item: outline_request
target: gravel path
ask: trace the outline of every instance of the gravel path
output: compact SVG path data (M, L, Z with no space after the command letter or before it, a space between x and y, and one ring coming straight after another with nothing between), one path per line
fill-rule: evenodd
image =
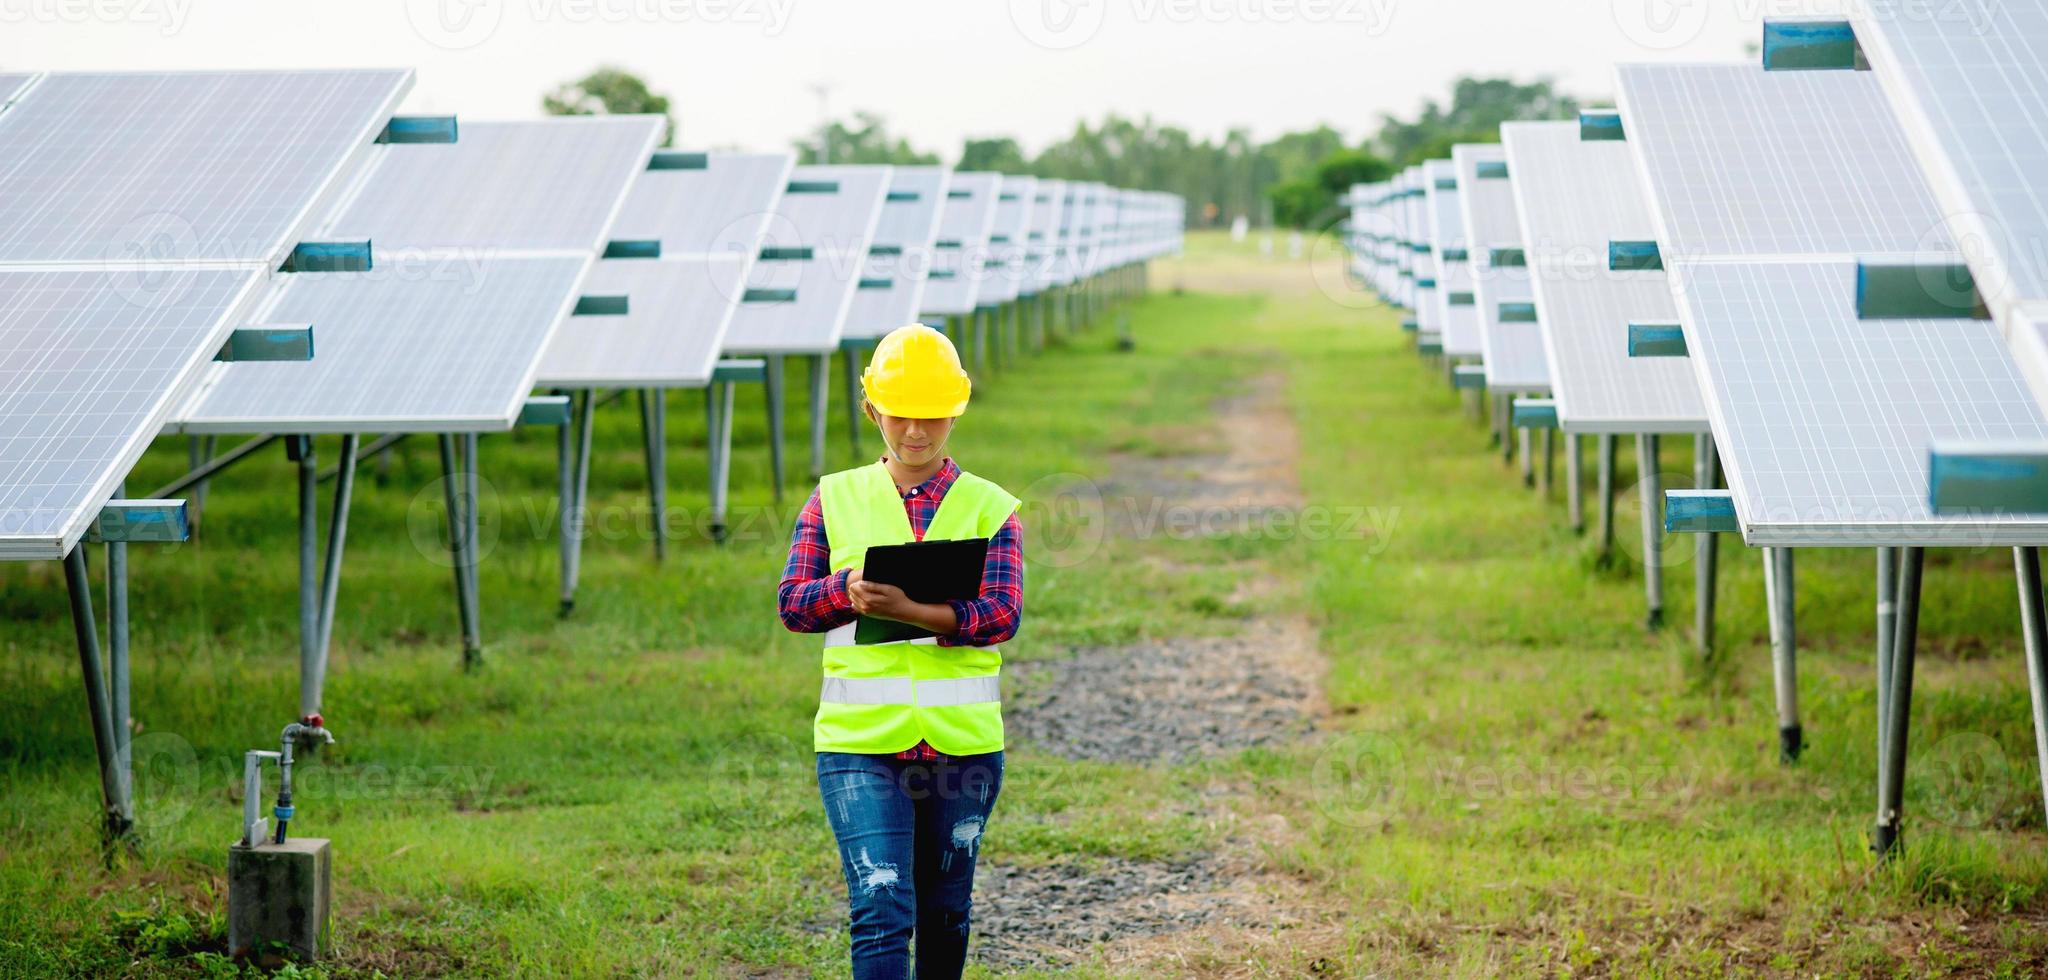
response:
M1066 657L1006 665L1005 727L1012 742L1029 750L1091 761L1167 765L1305 736L1323 707L1318 687L1323 667L1313 627L1302 617L1257 617L1234 636L1165 639L1125 646L1081 648ZM1252 841L1234 835L1221 852L1197 852L1169 862L1103 858L1026 867L984 861L976 874L974 959L997 969L1052 968L1087 962L1097 949L1143 974L1171 968L1138 947L1198 946L1237 942L1232 930L1300 920L1276 895L1288 889L1263 887ZM1252 517L1302 504L1293 466L1299 449L1284 399L1284 377L1258 377L1246 393L1216 406L1223 451L1199 457L1120 459L1104 490L1123 514L1156 512L1157 507L1199 507ZM1248 562L1242 592L1262 591L1270 573ZM1141 524L1112 519L1113 531L1126 539L1147 533Z
M1314 680L1303 668L1304 652L1312 652L1313 634L1301 623L1260 621L1244 635L1158 641L1123 647L1081 649L1069 658L1013 665L1006 728L1015 742L1068 758L1115 762L1173 763L1299 737L1312 727L1310 711Z
M1226 910L1228 902L1213 891L1220 878L1207 857L1179 863L1146 862L1109 858L1082 863L1068 862L1030 868L985 864L978 870L974 898L973 956L979 962L1002 969L1065 965L1084 954L1087 946L1120 938L1176 932L1202 925Z

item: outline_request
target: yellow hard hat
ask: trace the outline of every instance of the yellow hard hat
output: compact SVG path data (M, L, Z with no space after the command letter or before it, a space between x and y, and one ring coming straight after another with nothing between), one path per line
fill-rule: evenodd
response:
M895 329L879 341L861 380L868 401L880 412L894 417L928 419L957 417L965 412L972 387L953 344L944 334L920 322Z

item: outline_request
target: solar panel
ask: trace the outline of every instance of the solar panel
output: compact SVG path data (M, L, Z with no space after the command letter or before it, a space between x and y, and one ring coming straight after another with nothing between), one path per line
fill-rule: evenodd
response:
M1800 255L1871 256L1955 251L1939 211L1874 78L1854 71L1766 72L1753 63L1723 65L1621 65L1618 72L1627 137L1657 198L1660 235L1667 262L1676 257Z
M1521 317L1521 309L1533 309L1535 297L1526 264L1514 265L1511 256L1523 249L1524 236L1516 213L1511 175L1498 175L1505 166L1505 151L1498 145L1463 144L1453 147L1476 300L1480 320L1482 355L1487 388L1514 393L1538 393L1550 389L1550 374L1539 325L1534 316ZM1496 253L1504 248L1511 252L1496 259ZM1481 173L1481 163L1487 164L1485 177Z
M554 332L535 379L541 387L701 387L710 383L732 315L745 290L750 261L740 256L688 256L671 260L603 260L596 263L582 287L590 295L625 295L630 299L627 315L571 317Z
M361 158L412 81L410 71L50 73L0 117L0 262L280 262L324 197L339 185L347 165Z
M557 330L542 360L537 383L547 387L700 387L709 383L731 320L776 203L789 179L793 161L789 154L706 153L699 168L650 170L639 175L609 236L618 240L657 240L663 244L659 259L607 259L597 262L582 290L593 295L628 295L626 315L573 317Z
M764 238L764 251L750 272L748 294L758 298L743 302L734 313L725 347L727 353L778 354L820 354L835 350L874 235L892 175L888 166L806 166L796 168Z
M1614 272L1606 269L1606 244L1610 239L1653 240L1653 223L1635 162L1625 142L1581 140L1577 122L1514 122L1502 126L1504 148L1525 246L1560 426L1567 432L1590 434L1698 432L1708 428L1692 365L1683 358L1630 357L1626 348L1629 322L1677 322L1676 310L1665 275L1658 271Z
M1057 284L1054 269L1058 256L1061 214L1066 192L1066 181L1054 179L1040 179L1033 194L1029 229L1026 234L1027 246L1027 274L1022 283L1022 295L1034 295Z
M916 320L934 261L933 244L938 236L939 220L950 181L950 171L940 167L897 167L875 232L874 243L865 262L860 282L847 317L844 336L850 338L875 338Z
M1418 302L1439 307L1443 352L1447 357L1478 358L1482 353L1480 320L1476 306L1450 304L1449 299L1454 293L1468 293L1474 289L1473 272L1469 258L1458 257L1469 252L1455 165L1451 160L1430 160L1423 165L1422 184L1425 191L1427 236L1437 271L1435 290L1426 290Z
M621 205L623 183L617 180L579 180L582 175L632 173L647 160L661 136L665 122L658 116L555 117L543 125L532 122L463 123L457 143L406 146L384 155L359 195L322 234L336 240L370 239L384 253L430 248L514 250L589 250L601 246Z
M2048 256L2040 247L2048 238L2048 189L2040 179L2048 170L2048 129L2043 128L2040 108L2048 98L2048 67L2041 55L2048 47L2048 9L2036 4L1966 2L1946 16L1915 16L1897 0L1875 0L1856 11L1854 21L1858 42L1890 101L1944 211L1950 233L1960 240L1976 283L2044 402L2048 404L2048 345L2016 319L2016 304L2048 298Z
M955 172L941 216L933 277L927 285L921 313L935 316L965 315L976 310L1002 176L994 173Z
M26 73L0 73L0 108L4 108L36 76Z
M188 432L418 432L501 431L507 428L533 386L536 366L546 341L573 304L589 258L569 257L488 257L466 261L439 274L404 278L366 273L294 274L268 316L276 322L314 322L318 350L312 361L225 363L184 414L181 428Z
M1854 304L1856 268L1853 262L1679 262L1674 266L1690 358L1713 366L1703 373L1707 407L1749 544L1779 546L1844 545L1995 546L2048 544L2048 522L2020 517L1934 518L1928 509L1928 449L1937 439L2048 440L2048 426L1992 323L1972 320L1858 320Z
M659 137L660 121L651 117L562 118L465 126L461 142L484 133L466 154L433 153L440 166L431 175L403 159L444 145L385 146L378 165L325 226L393 247L369 273L291 274L280 281L269 318L315 324L316 357L307 363L223 363L182 415L180 427L189 432L420 432L499 431L510 428L536 379L540 357L573 306L610 222ZM434 181L445 197L420 196L419 180ZM526 152L540 153L550 162L537 169ZM495 231L509 236L503 243L489 241Z
M702 167L649 171L637 177L624 207L611 227L610 238L622 240L660 240L663 258L718 256L750 256L757 250L793 169L793 156L782 153L759 154L714 152L704 154Z
M0 270L0 560L59 559L78 541L194 375L218 350L238 313L252 305L260 272L247 269L163 270L141 274L133 270Z
M982 305L997 305L1013 301L1019 297L1027 275L1030 237L1035 226L1032 221L1035 211L1034 201L1039 189L1039 181L1036 177L1003 175L1001 181L990 237L989 265L984 274Z
M1051 280L1054 285L1063 286L1075 282L1078 277L1078 263L1081 258L1081 240L1077 212L1086 189L1082 182L1069 181L1064 183L1056 221L1058 247L1050 265Z

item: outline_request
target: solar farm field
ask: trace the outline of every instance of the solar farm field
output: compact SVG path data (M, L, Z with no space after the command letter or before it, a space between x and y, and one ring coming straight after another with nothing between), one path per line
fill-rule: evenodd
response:
M1076 972L1086 975L2035 975L2048 967L2048 875L2007 549L1953 549L1928 562L1908 846L1880 867L1866 847L1875 749L1867 552L1802 552L1800 643L1807 750L1796 767L1780 764L1759 562L1723 560L1720 648L1703 658L1679 629L1646 635L1629 535L1608 560L1562 521L1563 490L1526 491L1436 369L1417 362L1392 312L1330 302L1342 258L1323 246L1310 264L1277 260L1214 233L1154 270L1155 295L1125 305L1135 349L1103 327L1071 336L985 386L955 439L959 458L1026 495L1028 625L1013 644L1010 779L984 842L972 974ZM812 778L808 736L818 650L775 622L773 587L796 498L770 499L757 405L737 411L733 539L719 548L685 527L658 568L647 553L640 442L628 424L600 425L593 454L591 531L577 616L556 617L554 512L527 506L555 482L555 440L519 432L484 440L487 650L480 670L460 670L431 446L402 444L381 477L365 467L334 647L329 722L342 737L300 773L302 819L339 843L335 955L305 972L327 975L843 973L845 895ZM198 539L133 557L138 812L146 844L104 872L48 873L99 851L93 777L59 575L48 565L0 566L0 701L8 786L0 812L0 974L186 976L225 972L223 847L235 835L240 750L271 741L296 677L293 589L291 512L257 489L290 481L280 452L215 483ZM703 513L702 453L677 452L673 508ZM183 453L159 448L142 461L141 483L180 472ZM702 444L702 415L678 406L669 430L680 445ZM1303 516L1289 531L1238 517L1277 506ZM1220 459L1232 462L1229 484L1189 475ZM1689 474L1683 443L1671 443L1660 467ZM1673 547L1669 574L1689 579L1689 554ZM1674 591L1671 618L1687 622L1688 590ZM1638 483L1626 453L1616 483Z

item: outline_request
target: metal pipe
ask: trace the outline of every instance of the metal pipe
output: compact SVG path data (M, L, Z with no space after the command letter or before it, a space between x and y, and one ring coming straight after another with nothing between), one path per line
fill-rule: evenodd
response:
M1575 434L1565 434L1566 453L1568 522L1575 535L1584 531L1582 456L1582 438Z
M558 506L560 518L558 530L558 573L561 589L558 598L558 611L573 608L573 593L570 586L574 573L574 553L580 544L572 513L575 507L574 450L575 423L581 415L575 396L569 398L569 417L557 428L558 478ZM562 394L562 389L556 389L556 394Z
M666 390L658 387L650 390L646 396L651 403L649 415L652 424L650 470L650 501L654 519L653 530L656 562L665 560L667 549L667 485Z
M1550 495L1554 485L1555 451L1554 429L1542 429L1540 438L1542 450L1543 463L1540 482L1541 491L1546 498Z
M770 355L765 358L764 386L771 470L771 492L774 500L780 502L785 479L784 435L785 431L784 369L785 365L782 355Z
M989 369L987 325L981 310L977 309L967 313L968 331L972 347L971 362L974 375L978 378L985 378Z
M475 649L480 658L480 555L478 550L480 538L480 488L479 435L473 431L461 435L465 498L464 515L466 526L465 536L468 597L472 624L476 631ZM587 485L588 449L586 432L585 458L582 478ZM587 487L579 484L578 491L579 505L587 499Z
M850 408L848 415L848 443L852 457L859 460L861 454L862 414L859 406L863 405L864 393L861 382L862 368L862 356L854 350L846 350L841 362L843 369L845 397Z
M1502 450L1503 465L1512 465L1517 441L1515 435L1517 431L1512 424L1512 407L1515 399L1513 395L1503 393L1496 399L1502 436L1499 444Z
M709 531L715 541L724 542L726 531L725 518L726 486L723 476L724 457L728 448L721 441L720 407L723 400L723 392L731 386L730 382L714 381L704 389L705 413L707 440L710 522Z
M321 603L318 517L317 508L317 456L311 435L292 436L296 451L299 517L299 588L300 718L318 712L319 693L317 686Z
M829 402L829 371L831 354L813 355L809 380L812 394L812 413L810 421L810 469L814 479L825 474L825 451Z
M1881 754L1883 745L1882 720L1888 716L1888 705L1892 659L1894 651L1896 612L1896 592L1898 584L1898 556L1896 548L1880 547L1876 549L1876 628L1877 648L1876 667L1878 716L1880 720L1879 749Z
M578 408L572 419L577 425L572 491L573 505L565 510L566 518L572 522L572 543L563 584L559 615L566 617L573 612L574 598L580 579L580 561L588 520L587 492L593 444L596 402L591 391L585 390L578 398ZM475 573L473 569L469 578L473 592Z
M443 474L444 505L447 513L449 541L463 645L463 663L466 669L475 667L480 659L473 611L468 601L470 593L466 581L470 571L466 563L467 550L464 540L468 523L461 510L461 488L455 456L455 438L454 434L442 433L437 439ZM570 519L565 509L564 521Z
M1595 436L1597 449L1599 477L1599 555L1614 554L1614 436Z
M388 457L384 455L388 449L407 439L412 433L385 433L362 447L354 454L354 464L359 465L374 458L379 460L380 467L388 462ZM336 479L339 475L341 466L338 462L335 466L320 471L318 479L324 483Z
M2036 547L2014 548L2022 618L2037 755L2037 770L2042 786L2044 810L2048 810L2048 621L2044 621L2044 613L2039 555Z
M730 383L724 385L721 397L722 407L719 413L717 438L721 448L716 490L717 510L717 523L715 527L715 539L722 544L727 538L727 528L725 520L732 456L731 446L734 423L736 388Z
M1697 649L1703 656L1712 652L1714 643L1717 582L1718 535L1707 533L1698 536L1695 566L1696 593L1695 610L1696 615L1695 634ZM1712 434L1702 433L1695 438L1695 487L1702 490L1715 488L1718 484L1716 448Z
M107 542L107 580L109 627L108 642L108 670L118 775L128 787L124 795L130 807L122 816L132 821L132 775L130 677L130 636L127 544L123 542ZM125 495L125 484L117 484L116 496Z
M1900 550L1897 617L1889 699L1883 725L1883 742L1880 761L1877 817L1873 832L1873 848L1881 859L1890 856L1900 839L1903 780L1905 773L1923 557L1921 547L1906 547Z
M1780 745L1780 761L1789 764L1797 761L1803 749L1803 733L1799 719L1797 677L1796 582L1793 552L1791 548L1764 548L1763 552L1764 572Z
M331 639L354 482L357 470L357 447L359 435L351 433L343 436L330 520L320 603L317 655L312 664L310 685L302 678L301 720L320 714L324 690L324 678L331 648ZM304 698L308 688L311 693L310 704Z
M1532 448L1532 430L1520 427L1517 431L1518 450L1520 457L1521 478L1525 488L1535 488L1535 481Z
M1648 612L1645 625L1651 630L1660 629L1663 624L1661 546L1661 476L1658 466L1658 436L1654 434L1639 434L1636 439L1639 476L1638 486L1643 536L1643 561Z
M129 782L120 771L108 696L101 670L96 623L91 604L91 586L83 545L76 545L65 557L65 572L71 607L75 638L79 653L84 686L93 730L103 796L103 834L109 842L125 836L132 830L132 806L127 795Z
M281 437L275 434L256 437L240 444L226 453L210 458L181 477L151 492L144 499L163 499L178 495L189 488L194 487L245 458L251 454Z

